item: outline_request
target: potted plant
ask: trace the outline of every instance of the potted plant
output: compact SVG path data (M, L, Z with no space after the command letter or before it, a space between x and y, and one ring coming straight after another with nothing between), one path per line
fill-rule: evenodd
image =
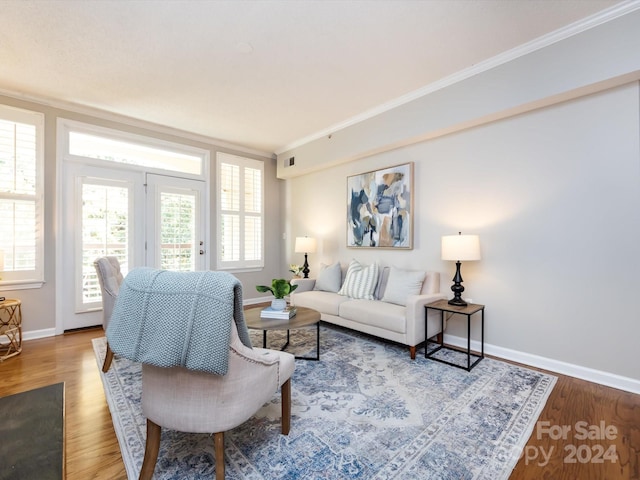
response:
M284 297L294 291L299 285L291 285L289 281L285 279L273 279L271 286L257 285L256 290L263 293L270 292L275 297L270 306L275 310L284 310L286 307L286 301Z
M301 275L303 271L303 267L295 264L290 264L289 267L289 272L293 273L295 278L301 278Z

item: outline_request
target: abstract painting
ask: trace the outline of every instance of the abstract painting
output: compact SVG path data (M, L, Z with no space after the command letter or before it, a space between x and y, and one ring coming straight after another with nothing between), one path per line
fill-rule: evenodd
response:
M378 248L393 248L412 249L413 221L413 162L347 177L347 247Z

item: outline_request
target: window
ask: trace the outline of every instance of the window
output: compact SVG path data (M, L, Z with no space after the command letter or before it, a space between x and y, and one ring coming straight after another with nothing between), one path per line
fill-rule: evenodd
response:
M65 125L68 130L68 154L84 159L88 158L130 166L139 169L153 169L162 170L203 177L206 152L200 149L192 148L156 139L152 139L132 134L128 134L104 128L83 125L76 122L66 121ZM83 130L92 130L96 133L87 133Z
M0 274L0 288L6 289L25 288L39 288L44 280L43 273L43 144L44 118L42 114L0 105Z
M245 269L262 268L264 264L264 193L264 162L223 153L217 153L217 190L218 194L217 209L218 242L217 263L218 269Z

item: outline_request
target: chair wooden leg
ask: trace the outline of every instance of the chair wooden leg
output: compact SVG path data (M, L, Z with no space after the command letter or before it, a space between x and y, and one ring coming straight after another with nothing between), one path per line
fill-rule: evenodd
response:
M147 435L145 451L143 463L140 474L139 480L151 480L154 472L158 456L161 436L161 427L147 418Z
M105 374L108 371L112 362L114 355L113 351L110 348L108 342L107 344L107 348L102 370Z
M224 480L225 476L224 446L224 432L218 432L214 434L214 450L215 462L216 480Z
M291 416L291 380L290 378L282 385L281 390L282 403L281 424L282 424L281 429L282 434L288 435L290 430Z

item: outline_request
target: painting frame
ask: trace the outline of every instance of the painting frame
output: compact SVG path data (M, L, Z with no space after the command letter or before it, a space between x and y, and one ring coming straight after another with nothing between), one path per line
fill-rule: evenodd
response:
M404 250L413 250L414 188L414 162L409 162L349 176L347 178L347 229L346 236L347 248L361 248Z

